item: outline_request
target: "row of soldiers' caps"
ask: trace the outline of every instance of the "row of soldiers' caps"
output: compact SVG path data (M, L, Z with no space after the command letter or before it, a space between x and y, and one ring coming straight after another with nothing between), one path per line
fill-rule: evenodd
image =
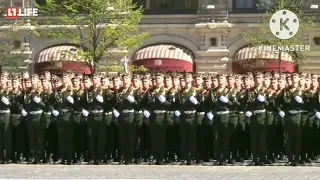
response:
M79 74L71 72L66 72L59 74L52 74L48 71L46 71L40 75L35 74L29 75L28 71L17 74L11 74L6 71L1 71L0 74L1 77L5 77L9 79L12 79L24 81L34 78L41 80L45 79L53 82L59 80L64 77L75 78L80 80L85 79L89 79L93 77L106 78L112 80L126 76L130 76L135 79L148 79L152 80L156 78L156 76L162 76L165 78L176 78L183 79L185 75L190 75L196 78L201 78L204 80L212 80L220 76L224 76L228 78L239 79L254 79L255 76L262 76L265 78L280 80L285 80L293 76L299 76L300 78L311 79L316 79L320 76L317 74L299 73L286 73L264 72L249 72L245 74L227 74L205 73L194 73L184 72L180 73L174 72L166 72L168 73L161 72L133 73L132 75L120 73L114 76L110 77L104 72L96 73L91 75L85 74Z

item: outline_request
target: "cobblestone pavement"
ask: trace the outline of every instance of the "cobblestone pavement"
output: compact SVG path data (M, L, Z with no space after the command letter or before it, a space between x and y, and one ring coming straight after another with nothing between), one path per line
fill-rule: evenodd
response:
M216 180L229 180L233 179L255 180L266 179L275 180L279 179L294 180L303 180L320 179L320 167L297 167L275 166L258 167L238 166L227 166L223 167L209 166L176 166L174 165L168 166L130 165L131 166L119 165L92 166L82 165L73 166L53 165L0 165L0 179L20 179L24 178L33 179L139 179L184 180L190 180L194 179L199 180L205 179Z

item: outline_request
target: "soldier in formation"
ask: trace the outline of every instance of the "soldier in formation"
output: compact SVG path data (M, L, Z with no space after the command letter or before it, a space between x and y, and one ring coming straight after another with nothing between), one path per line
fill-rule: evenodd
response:
M122 164L139 164L143 162L160 165L178 162L182 165L200 164L207 162L220 166L239 163L250 160L252 166L262 166L276 163L279 159L288 158L287 165L296 166L315 161L319 155L320 147L316 141L320 135L319 125L320 113L320 102L319 77L315 74L280 73L215 74L170 73L120 74L111 78L102 74L84 75L69 73L58 75L47 72L39 76L26 73L10 75L3 71L0 75L0 164L28 162L30 164L51 163L72 165L84 162L97 165L115 162Z

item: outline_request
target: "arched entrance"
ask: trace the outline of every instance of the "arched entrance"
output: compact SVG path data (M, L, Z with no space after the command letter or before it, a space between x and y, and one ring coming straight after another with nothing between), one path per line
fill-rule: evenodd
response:
M194 60L194 55L189 49L179 45L169 44L157 44L148 46L141 49L136 52L133 59L132 65L139 66L143 66L153 71L163 71L168 72L166 71L177 72L194 72L195 67Z
M36 73L41 73L45 71L49 71L52 73L60 73L66 71L71 71L83 74L83 73L87 74L91 74L91 69L86 63L84 58L80 56L77 52L80 47L80 46L72 44L62 44L60 45L55 45L47 48L41 51L37 57L36 61L35 62L35 68L34 68Z
M260 51L258 47L245 47L236 52L232 66L233 73L245 73L254 71L269 72L273 71L276 72L294 72L295 70L295 65L292 57L289 53L285 52L276 52Z

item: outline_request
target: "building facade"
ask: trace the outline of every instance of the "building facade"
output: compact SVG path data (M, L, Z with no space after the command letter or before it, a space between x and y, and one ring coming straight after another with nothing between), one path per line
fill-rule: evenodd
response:
M129 50L128 55L130 62L135 65L143 65L153 70L189 71L207 73L229 73L252 70L252 67L238 67L239 64L235 63L244 60L252 60L255 68L263 71L278 70L277 56L266 53L256 58L256 49L248 47L249 43L243 38L243 32L259 30L259 24L264 14L259 12L256 7L257 0L201 0L197 1L193 0L134 0L140 5L145 7L144 15L139 26L139 32L148 32L149 36L144 41L140 48ZM299 65L299 70L306 72L320 72L320 25L316 22L313 28L306 33L305 44L311 45L311 52L305 54L303 61ZM51 56L54 56L55 46L64 46L66 40L50 41L43 39L32 39L28 42L32 53L32 62L30 65L31 71L36 71L37 63L51 60L40 58L44 55L41 52L50 47ZM291 55L281 55L281 71L293 71L293 63ZM314 14L319 17L317 10L310 10L311 5L320 5L320 0L305 0L303 11L307 14ZM126 52L118 49L113 49L114 53L119 59L124 56ZM62 68L62 64L50 64L56 68ZM23 31L20 38L23 38L25 33ZM58 57L52 61L59 61ZM100 63L108 63L103 61Z

